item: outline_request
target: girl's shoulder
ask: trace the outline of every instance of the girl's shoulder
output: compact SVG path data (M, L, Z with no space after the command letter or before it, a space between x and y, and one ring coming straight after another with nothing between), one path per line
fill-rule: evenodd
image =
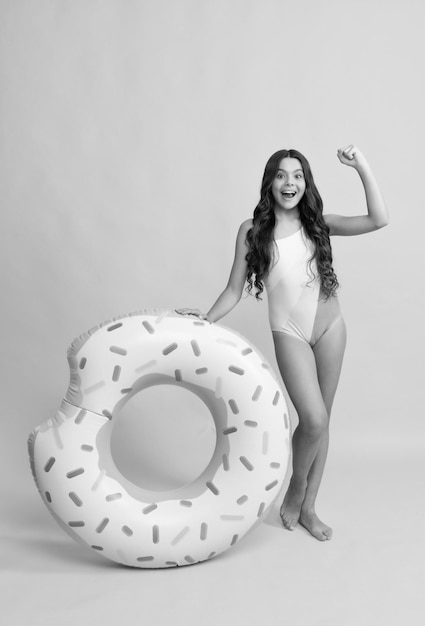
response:
M243 234L245 234L252 228L253 224L253 219L252 218L245 220L240 226L239 231Z
M239 246L243 246L247 245L247 234L248 232L251 228L253 224L253 220L252 219L248 219L241 223L241 224L238 231L236 241L236 245Z

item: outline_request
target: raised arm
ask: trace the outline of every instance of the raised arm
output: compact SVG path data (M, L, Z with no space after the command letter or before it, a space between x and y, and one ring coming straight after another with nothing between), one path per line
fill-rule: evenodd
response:
M206 315L197 309L177 309L177 312L186 315L195 315L201 319L205 319L211 322L216 322L227 314L234 308L241 298L247 275L247 265L246 256L248 251L248 247L246 243L246 235L252 224L251 218L242 223L237 234L234 259L228 282L225 288Z
M330 230L330 235L336 235L349 236L362 234L380 229L389 223L389 219L388 210L375 178L369 165L364 156L356 146L350 145L343 149L338 150L337 155L341 163L354 168L358 173L364 187L367 207L367 215L349 216L345 216L334 214L323 215L324 219Z

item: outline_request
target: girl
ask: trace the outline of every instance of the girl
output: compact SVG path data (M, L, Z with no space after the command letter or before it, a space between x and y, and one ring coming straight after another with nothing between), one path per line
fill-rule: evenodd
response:
M242 222L237 236L235 256L228 284L207 314L195 309L178 309L179 313L215 322L232 310L239 301L246 281L249 294L254 288L256 298L260 299L265 286L268 295L269 317L279 369L290 398L298 414L299 422L292 436L292 476L280 510L282 524L290 531L299 523L321 542L332 538L332 529L318 518L315 505L328 451L330 414L340 374L346 341L346 330L336 293L339 285L333 268L330 235L358 235L379 229L388 224L388 211L367 160L356 146L350 145L336 152L340 162L355 169L360 176L366 195L367 215L349 217L333 214L323 216L323 205L307 159L297 150L281 150L272 155L266 165L262 183L260 200L251 219Z

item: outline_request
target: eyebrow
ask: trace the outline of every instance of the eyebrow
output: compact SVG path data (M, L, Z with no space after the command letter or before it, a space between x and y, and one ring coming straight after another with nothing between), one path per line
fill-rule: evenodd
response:
M292 171L292 174L293 173L298 172L304 173L302 172L304 171L300 168L297 169ZM280 171L286 173L284 172L288 172L291 173L291 171L282 169L283 168L280 168L279 167L278 172Z

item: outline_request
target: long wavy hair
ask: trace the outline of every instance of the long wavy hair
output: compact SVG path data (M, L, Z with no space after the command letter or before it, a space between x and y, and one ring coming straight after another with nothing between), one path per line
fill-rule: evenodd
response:
M252 289L256 289L255 297L259 300L264 289L263 281L269 271L273 256L274 230L276 222L274 207L275 201L272 192L272 184L278 171L281 160L287 157L299 159L303 170L306 185L305 191L298 205L301 224L307 236L314 244L314 253L309 260L310 270L312 261L315 259L321 285L321 293L326 299L335 294L339 286L337 278L332 266L332 252L329 235L329 229L323 218L323 202L314 181L309 162L301 153L294 149L285 149L276 152L271 156L266 164L261 187L260 200L254 211L253 224L247 233L246 240L249 249L246 258L248 264L247 273L247 292L252 295Z

